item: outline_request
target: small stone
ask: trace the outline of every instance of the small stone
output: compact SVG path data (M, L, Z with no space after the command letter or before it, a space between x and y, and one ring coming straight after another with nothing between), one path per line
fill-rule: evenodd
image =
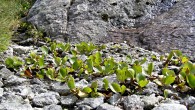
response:
M76 110L92 110L93 108L87 105L80 105L76 108L74 109Z
M19 85L23 83L29 81L27 79L23 78L13 75L10 76L6 79L8 80L5 80L4 84L7 85L14 86L15 85Z
M78 99L76 96L72 95L67 95L69 96L61 96L61 100L60 100L62 105L65 106L70 106L74 104L74 102L75 104Z
M87 105L93 108L94 109L100 105L104 103L104 97L100 97L96 98L85 98L82 100L77 102L76 105L79 105L77 106L82 105Z
M111 105L107 103L103 103L105 104L101 104L99 107L98 106L96 110L122 110L122 109L116 106Z
M186 106L179 104L173 104L163 103L152 109L153 110L174 110L172 109L179 110L187 110Z
M12 102L13 103L1 103L0 106L0 110L33 110L32 106L29 104L24 104Z
M46 105L54 104L58 104L59 102L60 95L56 92L49 92L45 93L42 93L35 96L32 101L35 106L42 107Z
M66 85L68 84L57 82L53 82L55 83L51 84L51 89L54 91L59 93L60 94L66 94L70 93L70 90L68 86Z
M128 96L124 98L123 102L125 110L144 110L144 103L141 101L140 96L136 95L130 95L132 96Z
M2 103L23 103L23 98L20 96L16 95L13 93L4 93L2 101Z
M88 86L88 82L84 79L81 80L75 83L75 86L79 88L83 88Z
M31 92L32 94L32 91L30 87L24 86L18 86L14 88L13 91L15 91L17 95L19 95L23 97L25 97L29 95Z
M192 107L195 103L195 97L191 96L187 96L189 97L184 98L184 100L180 101L181 103L186 105L190 107Z
M15 54L19 55L28 53L30 50L33 50L33 47L26 46L12 45L13 50Z
M0 97L3 96L4 91L3 88L0 88Z
M149 82L144 89L142 93L143 94L149 95L154 94L159 94L158 85L152 82Z
M34 93L38 93L38 94L42 93L46 93L48 91L46 86L34 84L35 85L31 85L32 92Z
M144 102L144 108L146 109L147 108L148 109L152 109L155 105L156 104L160 102L162 99L163 101L163 97L160 96L156 97L155 94L153 94L149 96L145 96L142 98L142 102Z
M9 70L10 69L4 68L0 70L0 78L6 79L10 76L15 74Z
M4 86L3 85L3 84L0 80L0 87Z
M45 110L62 110L62 107L59 105L53 104L51 105L46 106L42 109Z
M111 96L108 100L108 102L112 105L114 105L120 103L121 99L122 98L120 94L115 94Z

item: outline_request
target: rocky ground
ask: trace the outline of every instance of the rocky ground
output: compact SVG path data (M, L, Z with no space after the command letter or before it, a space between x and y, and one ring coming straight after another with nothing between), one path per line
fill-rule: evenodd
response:
M72 94L71 94L69 89L66 83L62 83L45 79L44 80L35 78L30 79L28 78L21 77L19 73L11 71L3 64L1 64L0 69L0 110L62 110L66 109L71 110L88 110L92 109L103 110L161 110L195 110L195 96L188 94L183 94L172 89L168 87L167 88L169 94L168 98L164 98L162 89L155 83L151 82L145 87L141 90L128 95L122 96L119 94L112 94L111 97L103 97L103 96L95 98L79 98ZM107 48L104 52L105 56L113 56L116 61L126 60L126 55L131 55L133 60L141 59L147 57L148 61L146 63L152 60L151 56L154 55L158 57L161 56L157 53L153 52L142 49L142 48L130 46L124 43L119 44L111 43L106 43ZM39 49L35 46L27 47L15 45L11 45L9 49L4 54L1 59L2 61L6 57L15 55L22 58L26 57L31 50L35 50ZM91 84L92 81L83 79L76 82L76 86L80 88L86 87L86 86ZM160 74L162 66L162 62L158 61L153 61L155 66L153 74ZM98 81L98 90L102 90L102 82L103 78L93 79ZM116 75L104 76L111 82L116 81ZM115 45L116 46L121 46L121 51L111 48ZM174 69L177 67L169 67Z

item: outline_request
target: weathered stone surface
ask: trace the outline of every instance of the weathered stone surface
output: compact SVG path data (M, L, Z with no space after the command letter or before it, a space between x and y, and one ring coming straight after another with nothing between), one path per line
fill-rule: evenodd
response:
M22 104L13 102L11 103L1 103L0 106L0 110L33 110L32 106L29 104Z
M61 99L60 100L62 105L65 106L71 106L75 103L77 103L75 102L79 99L75 96L73 95L69 95L67 96L61 96Z
M122 109L116 106L111 105L107 103L105 103L101 105L95 110L122 110Z
M46 32L52 36L62 35L66 33L67 19L67 7L69 7L70 3L71 0L37 0L33 6L30 10L30 11L27 17L29 22L30 22L40 29L44 29Z
M160 105L156 107L153 109L151 110L174 110L172 109L179 110L187 110L186 106L179 104L160 104Z
M132 96L128 96L124 98L123 102L125 110L144 110L144 104L141 99L140 96L134 95L130 95Z
M138 29L121 30L121 32L116 30L115 32L111 32L112 36L115 38L119 38L120 40L119 39L120 42L126 40L129 44L133 44L139 46L140 46L146 49L155 51L163 53L165 52L169 52L174 49L178 49L182 50L182 51L193 59L195 58L194 55L195 50L194 45L195 45L194 41L195 33L195 15L194 13L195 9L194 4L195 6L195 1L185 0L181 0L168 11L163 13L147 24L137 28Z
M59 105L52 104L47 106L46 106L42 109L45 110L62 110L62 107Z
M175 4L179 0L120 0L54 0L56 1L50 0L37 0L34 5L31 9L29 13L27 18L32 24L36 25L36 27L44 29L49 34L53 37L58 36L68 37L65 39L74 42L83 41L102 42L106 42L110 40L107 34L108 31L113 28L130 28L130 27L143 24L150 19L152 19L157 15L161 13L166 11Z
M84 98L84 99L77 102L76 105L80 106L81 105L87 105L93 108L93 109L104 103L104 97L100 97L96 98Z
M43 107L44 105L57 104L59 103L59 99L60 97L58 93L54 92L49 92L45 93L42 93L35 96L32 101L34 105L38 106Z

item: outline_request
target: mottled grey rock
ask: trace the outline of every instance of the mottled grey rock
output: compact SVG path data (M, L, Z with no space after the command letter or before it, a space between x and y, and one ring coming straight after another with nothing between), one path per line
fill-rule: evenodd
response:
M107 103L103 103L105 104L101 104L99 107L98 106L96 110L122 110L122 109L116 106L111 105Z
M4 82L5 85L9 85L12 86L17 85L24 84L24 82L28 82L29 80L25 78L22 78L18 76L12 75L10 75Z
M179 110L187 110L186 106L179 104L167 104L163 103L152 109L153 110L174 110L172 109Z
M143 90L143 92L141 93L149 95L152 94L159 94L159 92L158 85L156 84L157 83L149 82Z
M83 105L87 105L93 108L93 109L104 103L104 97L100 97L96 98L84 98L84 99L77 102L76 103L77 106Z
M40 29L42 29L46 31L52 37L56 37L58 35L64 35L66 33L68 17L67 16L67 8L69 7L71 0L37 0L30 10L30 11L27 17L29 22L30 22Z
M2 81L0 81L0 86L1 88L4 84L3 85Z
M119 94L115 94L111 96L108 100L108 102L112 105L114 105L120 103L122 99L122 96Z
M33 93L44 93L48 91L47 89L49 88L47 86L34 84L35 85L30 85L31 88Z
M13 90L15 92L17 93L15 94L22 96L22 97L26 97L32 93L32 91L30 87L26 86L16 86L18 87L14 87Z
M143 24L147 21L154 18L157 15L165 11L169 10L169 8L173 6L177 1L175 0L168 1L168 0L164 1L158 0L130 0L132 1L126 0L73 0L55 0L57 1L49 0L37 0L31 9L27 17L28 21L35 25L40 29L43 29L49 34L53 37L59 36L55 38L63 37L61 38L66 37L66 41L67 40L74 42L83 41L102 42L106 42L110 40L107 34L108 31L115 28L129 28L134 26Z
M11 103L1 103L0 106L0 110L33 110L32 106L29 104L22 104L13 102Z
M77 107L75 107L75 110L92 110L93 108L87 105L80 105Z
M61 101L61 105L66 106L71 106L75 103L77 103L75 102L79 99L75 96L73 95L69 95L67 96L61 96L60 103Z
M195 103L195 97L193 96L189 96L180 101L181 103L187 105L188 107L192 107Z
M6 79L10 76L15 74L9 70L10 69L4 68L0 70L0 78Z
M43 109L44 110L62 110L62 107L59 105L52 104L52 105L45 106Z
M83 88L88 86L88 82L84 79L81 80L77 82L75 82L75 86L79 88Z
M29 46L25 46L15 45L11 45L11 46L13 49L15 55L27 54L27 53L31 51L29 50L33 50L33 47Z
M103 80L106 79L111 83L114 82L118 82L116 76L116 74L111 75L107 76L106 76L102 78L98 78L91 81L92 82L97 81L98 85L98 90L100 90L104 89L103 86L104 83Z
M141 99L144 104L144 109L152 109L155 105L156 104L160 103L160 101L164 99L164 98L160 96L156 97L155 94L153 94L149 96L143 96L143 98Z
M0 97L3 96L4 91L3 88L0 88Z
M1 102L4 103L24 103L24 101L22 97L14 94L15 93L10 92L12 93L4 93L3 97Z
M40 107L38 106L42 107L46 105L54 104L58 104L59 103L59 99L60 97L58 93L54 92L49 92L45 93L38 94L33 98L32 102L34 105Z
M136 95L130 95L132 96L128 96L123 99L123 102L125 110L144 110L144 104L141 99L140 96Z
M59 93L60 94L66 94L70 93L70 90L67 84L66 83L54 82L51 84L51 89L54 91Z

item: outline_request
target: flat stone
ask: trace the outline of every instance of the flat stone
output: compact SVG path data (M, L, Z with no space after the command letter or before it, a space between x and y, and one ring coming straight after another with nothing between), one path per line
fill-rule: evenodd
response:
M42 107L46 105L54 104L58 104L59 103L59 99L60 97L58 93L54 92L49 92L45 93L38 94L33 98L32 102L35 106L40 107Z
M144 108L147 109L145 108L150 109L151 109L162 100L164 99L164 98L160 96L156 97L155 94L153 94L149 96L143 96L143 98L141 99L144 104Z
M14 87L13 90L15 92L17 93L15 94L22 96L23 97L27 97L30 93L31 95L32 91L30 87L26 86L16 86L18 87Z
M141 100L140 96L134 95L130 95L132 96L128 96L123 99L123 102L125 110L144 110L144 104Z
M111 96L108 100L108 102L112 105L114 105L120 103L120 102L122 98L123 97L119 94L115 94Z
M0 78L6 79L10 76L15 74L9 70L10 69L4 68L0 70Z
M1 103L0 106L0 110L33 110L32 106L29 104L24 104L12 102L13 103Z
M62 107L59 105L52 104L52 105L45 106L43 109L44 110L62 110Z
M107 103L103 103L105 104L101 104L99 107L98 106L96 110L122 110L122 109L116 106L111 105Z
M22 97L14 94L15 93L5 93L3 94L2 103L24 103L24 101Z
M69 96L61 96L61 99L60 100L62 105L65 106L70 106L74 104L74 102L75 104L78 99L76 96L72 95L67 95Z
M78 106L83 105L87 105L93 108L94 109L100 105L104 103L104 97L99 97L97 98L84 98L84 99L77 102L76 105Z
M3 88L0 88L0 97L3 96L4 91Z
M3 85L2 81L0 81L0 86L1 88L4 84Z
M70 93L70 90L67 84L65 83L55 82L51 84L51 89L54 91L59 93L60 94L66 94Z
M22 78L18 76L12 75L11 75L7 78L8 79L4 81L5 86L6 85L10 85L11 86L23 84L25 82L30 81L28 79Z
M153 110L174 110L172 109L179 110L187 110L186 106L179 104L170 104L166 103L168 104L163 103L152 109Z

